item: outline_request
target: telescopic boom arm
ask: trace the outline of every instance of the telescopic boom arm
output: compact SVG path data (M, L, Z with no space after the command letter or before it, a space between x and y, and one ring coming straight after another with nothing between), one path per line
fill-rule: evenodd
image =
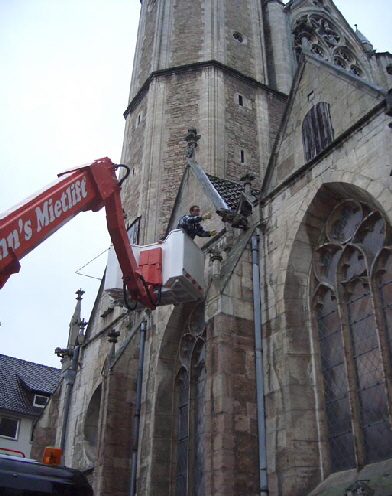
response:
M102 158L79 168L62 173L59 180L35 196L29 198L22 204L18 205L12 210L5 213L0 219L0 289L12 274L20 271L20 265L19 261L27 254L80 212L89 210L98 211L104 206L106 211L108 229L131 299L136 300L148 308L155 308L155 298L152 291L153 287L146 282L137 271L138 267L132 251L125 227L120 195L120 186L115 173L118 166L114 165L109 158Z

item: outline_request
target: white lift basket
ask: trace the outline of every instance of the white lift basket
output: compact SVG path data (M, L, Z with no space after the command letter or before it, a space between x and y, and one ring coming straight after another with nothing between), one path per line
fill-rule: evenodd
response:
M161 304L178 304L190 301L201 300L204 296L204 255L200 248L180 228L170 232L166 239L161 243L155 243L143 246L131 245L135 259L139 264L140 252L158 247L162 247L162 281ZM113 246L109 251L105 278L104 289L114 300L124 304L123 291L123 277Z

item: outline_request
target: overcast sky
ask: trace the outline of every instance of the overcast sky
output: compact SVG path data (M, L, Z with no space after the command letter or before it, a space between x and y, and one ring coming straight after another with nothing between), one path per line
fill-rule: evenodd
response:
M108 155L117 164L120 159L124 127L123 113L127 104L140 6L140 0L0 0L0 65L2 72L0 83L0 171L0 212L4 211L54 180L59 172ZM52 366L60 367L60 361L53 353L56 346L66 347L69 322L75 306L75 291L80 288L86 291L81 314L88 320L100 281L74 273L109 247L109 241L103 212L98 213L82 213L23 259L20 274L12 276L0 293L0 353ZM392 0L340 0L335 2L352 27L355 23L378 51L392 51L391 23ZM97 279L102 276L106 258L105 253L81 271Z

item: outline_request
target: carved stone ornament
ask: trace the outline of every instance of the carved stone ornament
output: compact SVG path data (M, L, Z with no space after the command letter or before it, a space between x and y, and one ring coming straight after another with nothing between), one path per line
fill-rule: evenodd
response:
M369 481L356 481L350 485L346 490L344 494L344 496L373 496L374 492L374 490L366 483Z
M292 30L294 38L294 48L298 58L302 52L311 52L320 57L341 67L346 70L351 72L357 76L362 76L363 72L354 51L347 46L348 42L331 21L319 13L314 13L301 16L295 22Z
M248 228L248 222L246 217L240 213L229 209L219 209L215 212L221 217L223 222L228 223L233 227L238 228L245 230Z
M202 136L197 134L197 132L195 128L189 128L187 134L184 138L187 143L187 148L185 152L185 157L189 159L194 159L195 157L195 149L197 146L197 142L201 137Z

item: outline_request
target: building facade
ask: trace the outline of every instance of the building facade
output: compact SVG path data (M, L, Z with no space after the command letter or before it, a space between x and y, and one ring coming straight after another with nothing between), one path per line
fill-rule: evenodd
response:
M61 378L59 369L58 369L0 354L0 453L5 454L29 457L32 446L32 434L34 424L56 390Z
M36 429L35 453L43 447L39 440L50 432L57 444L63 439L66 463L89 473L97 496L132 494L190 496L269 494L275 496L354 494L390 495L392 386L391 303L391 109L392 55L377 52L360 32L352 30L331 0L259 1L143 0L126 121L122 161L132 170L122 189L125 217L135 244L153 243L176 227L178 220L194 203L213 215L202 226L219 231L214 237L195 239L205 255L205 298L200 301L131 312L100 290L85 333L78 337L69 415L64 424L67 380L59 392L60 415L49 404ZM74 335L67 348L75 347ZM64 360L64 372L72 362Z

